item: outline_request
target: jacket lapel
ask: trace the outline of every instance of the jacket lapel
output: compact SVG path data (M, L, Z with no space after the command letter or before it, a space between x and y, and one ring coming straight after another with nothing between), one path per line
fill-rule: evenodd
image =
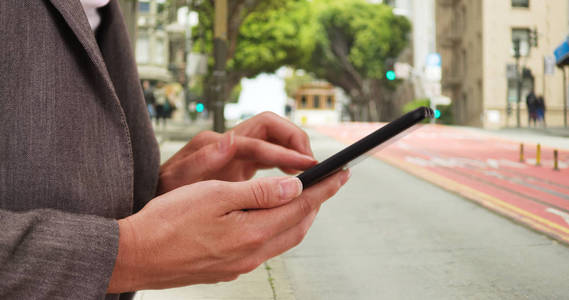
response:
M106 85L110 90L114 98L118 101L114 88L98 45L94 34L89 24L81 3L77 0L49 0L52 4L59 12L65 21L81 44L99 73L104 80Z

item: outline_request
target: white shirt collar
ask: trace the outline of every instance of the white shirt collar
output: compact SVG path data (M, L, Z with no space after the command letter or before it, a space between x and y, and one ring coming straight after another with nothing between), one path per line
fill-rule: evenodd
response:
M82 4L92 30L95 32L99 25L100 25L101 19L100 15L97 9L102 7L106 5L111 1L109 0L80 0L81 4Z

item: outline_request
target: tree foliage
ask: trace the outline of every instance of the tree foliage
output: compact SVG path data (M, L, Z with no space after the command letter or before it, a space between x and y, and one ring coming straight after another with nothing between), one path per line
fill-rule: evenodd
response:
M396 83L385 80L386 62L390 59L395 59L408 44L407 36L411 28L409 21L404 17L393 14L391 7L381 4L372 4L362 0L229 0L227 74L223 89L226 100L235 85L244 77L253 77L264 72L273 72L283 65L288 65L303 69L345 90L359 109L354 115L360 119L377 119L381 117L382 108L389 99L386 95L395 88ZM213 23L214 13L213 0L202 0L194 9L199 12L199 26L193 31L194 50L213 54ZM204 80L206 87L204 91L207 100L208 96L207 86L212 86L213 57L210 56L209 71ZM360 113L369 105L371 113L366 116Z
M360 0L314 0L313 5L313 10L316 16L314 46L311 58L306 64L299 66L343 89L352 97L352 102L364 107L371 103L375 108L377 115L375 119L381 116L381 109L387 99L382 96L394 88L396 83L385 80L386 64L389 60L395 59L408 44L407 36L411 28L410 23L405 17L394 15L391 7L381 4L373 4ZM359 118L370 119L364 115Z
M310 14L309 3L305 0L268 0L264 1L230 1L228 39L229 47L227 61L227 80L224 87L226 98L243 77L253 77L264 72L271 73L284 65L305 64L309 57L314 45L311 40L313 28L309 26ZM194 32L194 50L211 54L213 50L213 23L214 11L212 1L204 1L196 8L199 13L199 26ZM213 73L213 57L210 56L208 73L205 80L206 85L210 85Z

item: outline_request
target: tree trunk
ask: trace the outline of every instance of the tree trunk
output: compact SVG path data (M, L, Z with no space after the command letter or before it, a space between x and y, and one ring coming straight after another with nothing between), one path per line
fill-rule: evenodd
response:
M368 104L370 113L369 117L369 121L373 122L377 122L379 121L378 108L375 101L373 99L369 101L368 100Z
M356 119L355 105L352 104L352 103L345 105L348 114L350 118L350 122L351 121L353 122L357 120Z
M214 87L213 109L214 117L213 119L214 123L214 131L221 133L225 132L224 108L226 99L224 91L226 80L226 65L228 57L227 26L228 17L227 4L227 0L215 0L215 11L214 34L214 60L215 60L213 73Z

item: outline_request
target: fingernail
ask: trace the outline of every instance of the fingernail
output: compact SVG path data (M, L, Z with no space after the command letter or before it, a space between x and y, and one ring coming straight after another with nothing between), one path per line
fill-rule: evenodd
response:
M226 133L218 143L218 150L223 153L227 152L229 150L230 146L232 146L234 142L234 133L233 131L229 131L231 132Z
M302 184L300 180L296 177L291 177L285 179L280 182L280 195L282 200L288 200L296 197L300 195L302 191Z
M308 155L302 154L298 154L304 159L309 160L314 162L318 161L313 157Z

